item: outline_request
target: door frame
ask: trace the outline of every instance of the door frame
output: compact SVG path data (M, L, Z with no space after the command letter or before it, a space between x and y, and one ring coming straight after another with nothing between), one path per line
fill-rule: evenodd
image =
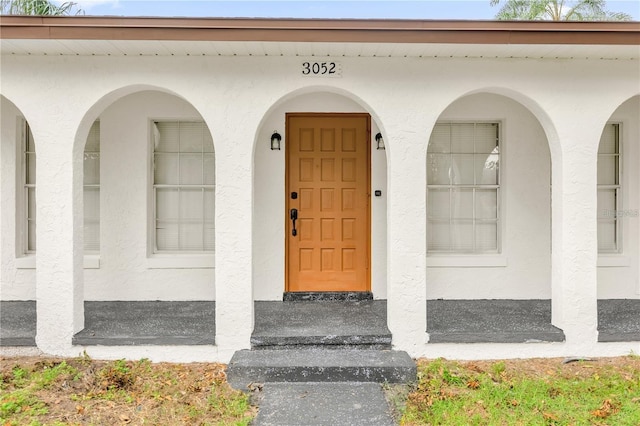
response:
M320 117L324 118L331 117L362 117L366 118L366 148L367 180L366 184L367 192L366 219L366 266L366 291L371 292L371 117L369 113L352 113L330 112L287 112L285 115L285 212L284 216L285 220L284 232L285 246L284 259L285 257L284 291L289 293L289 242L290 220L289 216L291 197L290 198L289 177L290 169L289 165L290 159L290 151L288 142L290 134L290 118L295 117L309 117L307 118Z

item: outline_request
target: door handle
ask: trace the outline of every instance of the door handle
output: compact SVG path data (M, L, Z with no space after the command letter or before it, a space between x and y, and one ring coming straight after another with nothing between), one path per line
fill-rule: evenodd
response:
M290 211L290 218L292 221L292 227L293 225L292 231L292 235L295 236L297 235L296 225L296 221L298 218L298 210L294 208L293 207Z

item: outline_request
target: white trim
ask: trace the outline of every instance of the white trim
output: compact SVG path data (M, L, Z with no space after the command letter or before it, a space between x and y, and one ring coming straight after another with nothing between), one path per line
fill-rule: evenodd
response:
M15 264L17 269L36 269L36 254L15 258ZM83 269L100 269L100 255L84 255L83 260Z
M474 267L504 267L508 266L507 257L502 255L484 255L480 254L476 255L467 255L441 256L438 254L426 257L427 267L453 267L457 268Z
M598 256L597 267L630 267L630 259L628 256L614 255L602 255L602 254Z
M176 255L168 254L155 254L151 257L147 258L147 269L213 269L215 266L215 254L192 254L188 255L180 254Z
M15 263L16 269L35 269L36 267L36 255L34 254L31 254L20 257L15 258Z

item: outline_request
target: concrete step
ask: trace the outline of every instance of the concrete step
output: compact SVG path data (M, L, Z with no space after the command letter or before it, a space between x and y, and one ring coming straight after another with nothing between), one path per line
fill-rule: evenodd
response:
M227 370L227 380L234 388L245 390L250 383L281 382L352 382L407 383L416 379L416 365L406 352L387 350L328 350L324 349L302 350L280 350L238 351L233 355Z
M316 335L299 336L281 335L253 335L251 338L252 349L260 350L275 349L281 350L286 349L357 349L380 350L391 350L391 334L383 334L368 335L360 334Z
M255 325L251 340L252 349L347 349L351 348L368 349L391 349L391 334L387 326L386 315L386 301L364 300L360 301L304 301L282 302L255 302Z

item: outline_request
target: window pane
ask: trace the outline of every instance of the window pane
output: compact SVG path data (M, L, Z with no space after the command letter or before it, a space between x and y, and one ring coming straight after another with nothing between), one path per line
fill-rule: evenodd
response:
M172 222L158 221L156 225L156 244L157 250L172 251L179 250L179 233L178 231L179 227L178 223Z
M203 148L203 123L189 122L180 122L180 152L201 153Z
M498 185L498 170L499 156L496 154L477 154L474 156L476 179L476 184L481 185Z
M180 141L179 122L159 122L154 124L154 152L179 152Z
M428 212L429 218L440 219L449 219L450 215L450 189L429 189L428 194Z
M475 153L491 153L498 147L498 125L495 123L477 123L475 131Z
M36 221L34 220L28 220L28 232L27 251L31 252L35 252L36 250Z
M473 206L473 189L453 189L451 194L452 204L452 218L459 219L472 219L474 211Z
M204 228L204 250L213 251L215 242L214 222L215 212L215 195L213 189L204 189L204 215L205 219Z
M26 161L26 173L25 175L27 184L36 184L36 153L25 153Z
M598 218L610 218L615 216L616 206L616 199L617 189L599 189L597 192L597 202L598 210L597 214Z
M433 221L429 222L428 231L428 250L437 251L447 251L451 249L450 236L450 229L449 222Z
M598 185L618 185L618 177L619 173L618 168L618 162L619 158L615 155L598 155L597 180Z
M100 217L100 189L95 187L84 187L84 249L90 251L99 251L100 233L99 223Z
M203 251L203 227L202 223L195 224L187 223L181 223L179 231L180 233L180 250L197 251Z
M182 188L180 191L180 217L181 221L188 220L197 220L202 223L204 213L203 198L203 189L186 189Z
M179 154L156 154L154 164L154 180L155 184L178 184L179 158Z
M100 153L92 153L84 152L84 184L100 184Z
M451 152L456 153L474 153L474 129L475 125L472 123L453 123L451 130Z
M452 164L451 168L452 182L454 184L474 185L474 156L471 154L452 154L451 157Z
M100 215L100 189L95 187L84 187L84 215L85 219L91 219L95 220L99 219Z
M179 220L179 190L175 188L156 188L156 218L160 220Z
M497 223L476 222L476 251L493 251L497 250Z
M428 150L429 152L438 153L449 153L451 149L450 145L451 135L451 126L448 124L436 124L432 132L429 143Z
M467 252L471 252L473 249L473 225L471 221L456 221L452 223L452 249L456 251Z
M202 154L180 154L180 185L199 185L203 184L203 158Z
M26 189L27 197L27 218L30 219L35 220L36 218L36 189L32 187Z
M598 221L598 251L608 252L617 251L616 220L608 220L606 221Z
M213 154L204 154L204 185L211 185L215 184L215 159Z
M497 219L497 189L485 190L477 189L475 193L475 217L478 219Z
M428 184L433 185L449 185L450 183L449 177L450 167L450 154L428 154L427 180Z

